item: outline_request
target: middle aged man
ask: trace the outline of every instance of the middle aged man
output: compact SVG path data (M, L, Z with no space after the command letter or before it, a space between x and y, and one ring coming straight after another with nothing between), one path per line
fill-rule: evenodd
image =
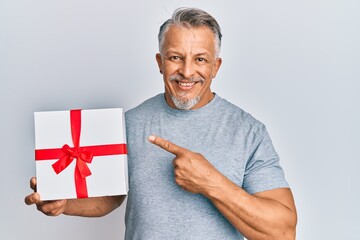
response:
M214 18L202 10L185 8L176 10L174 15L161 26L159 36L160 53L155 56L165 84L165 94L159 94L126 113L130 189L128 196L126 219L126 239L215 239L243 239L243 235L250 239L295 239L295 232L297 217L293 196L284 177L278 158L264 125L242 110L223 99L211 91L210 86L217 73L222 61L219 57L221 42L220 27ZM57 215L62 214L84 216L102 216L112 211L121 204L126 196L63 200L44 202L39 201L39 194L35 192L25 198L27 204L37 204L39 210L48 215ZM31 178L31 188L36 189L36 178Z

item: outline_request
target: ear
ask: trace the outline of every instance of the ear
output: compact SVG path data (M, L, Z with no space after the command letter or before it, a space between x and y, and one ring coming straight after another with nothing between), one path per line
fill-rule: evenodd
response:
M160 73L163 74L163 66L162 57L160 53L157 53L156 55L156 59L159 69Z
M216 58L214 63L214 67L212 73L212 78L215 78L220 67L222 63L222 59L219 57L220 58Z

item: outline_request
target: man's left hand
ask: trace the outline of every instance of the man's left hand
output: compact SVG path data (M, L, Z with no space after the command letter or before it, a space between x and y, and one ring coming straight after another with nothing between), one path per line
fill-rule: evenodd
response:
M213 189L219 185L219 177L222 176L220 173L202 154L193 152L187 149L170 142L157 136L152 135L147 139L152 143L171 153L175 155L173 161L175 180L177 184L187 191L194 193L200 193L206 195Z

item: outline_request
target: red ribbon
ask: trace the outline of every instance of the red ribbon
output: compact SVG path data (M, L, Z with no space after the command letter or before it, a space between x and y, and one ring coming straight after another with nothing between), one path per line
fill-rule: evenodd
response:
M86 177L92 175L87 163L91 163L94 156L103 156L110 155L127 154L126 144L114 144L100 145L84 146L80 147L81 119L81 110L71 110L70 113L71 131L72 139L74 147L71 147L66 144L61 148L49 149L35 149L35 160L44 160L59 159L52 166L57 175L58 174L68 167L74 159L76 159L75 176L75 184L77 196L79 198L87 198L88 196L87 190Z

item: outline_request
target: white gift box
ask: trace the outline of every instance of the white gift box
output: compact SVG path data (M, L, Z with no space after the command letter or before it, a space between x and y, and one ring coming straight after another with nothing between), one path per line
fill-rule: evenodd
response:
M47 200L81 198L100 196L121 195L127 194L128 190L128 176L126 148L126 135L123 109L119 108L111 108L107 109L81 110L38 112L34 112L35 128L35 151L37 186L37 191L40 195L42 200Z

